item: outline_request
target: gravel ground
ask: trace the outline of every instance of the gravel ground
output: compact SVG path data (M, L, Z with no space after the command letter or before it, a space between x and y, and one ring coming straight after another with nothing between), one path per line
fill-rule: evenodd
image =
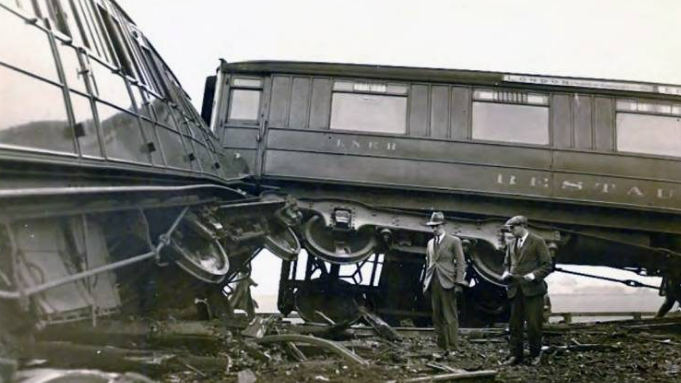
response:
M217 353L229 361L223 374L200 374L190 370L164 376L163 381L176 383L200 381L249 383L260 382L290 383L297 382L334 382L345 383L398 381L447 373L443 368L452 368L470 371L494 370L498 373L491 379L469 379L464 381L521 382L566 382L577 383L608 382L681 382L681 318L663 320L627 321L597 324L555 325L547 327L544 342L546 346L542 365L538 367L523 365L511 367L500 365L507 356L507 338L502 329L482 330L462 330L461 350L454 355L445 355L437 349L431 332L421 331L416 336L404 332L402 341L387 341L377 337L357 334L338 342L369 362L366 366L353 365L338 356L310 346L300 348L307 358L305 362L295 361L281 344L256 345L236 335L226 347L227 352ZM278 324L270 327L270 332L285 333L291 331L292 326Z

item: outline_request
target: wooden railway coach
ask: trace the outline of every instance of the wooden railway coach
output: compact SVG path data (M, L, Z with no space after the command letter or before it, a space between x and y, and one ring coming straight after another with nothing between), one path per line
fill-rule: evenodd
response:
M278 186L297 198L308 219L302 233L309 256L304 278L308 283L296 280L296 265L284 264L279 308L291 310L296 290L299 305L313 307L324 299L316 295L316 304L300 303L314 294L304 287L317 277L354 281L355 289L371 295L374 303L385 311L402 314L414 311L426 240L430 236L423 224L430 210L445 210L450 222L447 230L464 238L473 294L483 311L498 312L502 298L488 286L498 284L505 242L498 230L507 216L526 214L550 245L557 262L625 268L654 275L677 268L681 246L681 87L659 84L454 70L318 63L265 61L221 64L216 76L208 78L202 114L220 141L226 155L239 161L264 184ZM371 272L371 281L357 282L363 267L382 265L382 273ZM400 296L407 302L388 303Z

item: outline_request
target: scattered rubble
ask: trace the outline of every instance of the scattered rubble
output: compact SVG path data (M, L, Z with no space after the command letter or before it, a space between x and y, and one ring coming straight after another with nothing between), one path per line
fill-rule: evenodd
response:
M26 371L30 359L42 369L62 369L85 368L117 373L137 373L162 382L222 382L245 383L267 382L288 383L298 382L377 383L398 382L407 383L447 381L541 382L582 383L598 381L609 382L681 382L681 318L614 322L595 324L571 324L549 325L546 330L543 365L536 367L524 365L512 367L501 365L507 354L505 328L461 329L462 343L459 352L447 354L438 349L434 342L432 329L390 327L380 320L368 320L369 325L343 326L341 340L328 339L328 328L339 328L331 324L293 324L280 318L257 317L249 323L238 318L201 322L102 322L95 328L86 329L66 326L46 332L24 351L17 368Z

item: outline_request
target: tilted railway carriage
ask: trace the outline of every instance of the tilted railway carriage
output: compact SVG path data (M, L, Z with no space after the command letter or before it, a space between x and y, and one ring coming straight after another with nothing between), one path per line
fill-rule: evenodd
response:
M493 316L503 312L505 299L499 281L505 241L499 230L508 217L519 214L528 216L534 229L545 238L559 264L604 265L658 276L679 267L681 242L681 87L658 84L469 71L342 64L265 61L221 64L216 76L208 77L202 114L229 157L240 161L263 185L278 186L296 198L306 217L301 233L309 255L304 263L284 263L279 300L280 309L287 312L296 306L304 317L320 321L317 311L342 316L350 301L363 295L378 311L391 318L428 315L420 291L426 241L431 235L423 224L432 210L445 210L449 222L446 230L463 238L470 279L466 311Z
M251 184L246 183L248 170L241 161L223 155L218 138L208 129L169 68L134 23L113 0L0 0L0 359L14 356L34 330L48 325L81 320L95 324L99 317L122 313L149 315L194 305L195 297L212 304L212 314L223 302L223 284L248 265L249 259L264 245L283 255L296 254L297 243L287 227L286 202L278 198L261 199Z

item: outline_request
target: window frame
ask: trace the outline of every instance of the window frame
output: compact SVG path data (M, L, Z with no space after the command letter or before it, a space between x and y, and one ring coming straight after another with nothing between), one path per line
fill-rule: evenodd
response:
M409 118L411 98L411 90L412 84L408 83L389 81L385 80L344 78L332 78L328 127L329 131L361 133L364 134L374 134L396 136L410 136L409 122ZM332 128L334 105L334 94L348 94L393 97L400 97L405 99L404 110L404 127L403 132L389 132L369 130Z
M470 140L474 142L481 142L512 145L523 145L546 148L554 148L553 136L551 95L554 93L529 90L511 90L502 88L480 87L471 87L470 106ZM546 143L537 143L533 142L501 140L486 138L475 138L475 103L484 104L496 104L514 106L520 106L538 108L545 108L546 112L546 135L547 139ZM491 93L491 95L482 98L483 93Z
M262 119L262 109L264 102L265 94L264 90L265 82L263 78L254 76L243 75L235 75L228 78L228 86L226 91L229 96L226 111L225 124L236 125L259 126ZM257 114L255 119L243 119L229 118L233 108L233 97L234 91L257 91L259 95L257 110ZM260 85L237 84L238 80L254 81L258 81Z

